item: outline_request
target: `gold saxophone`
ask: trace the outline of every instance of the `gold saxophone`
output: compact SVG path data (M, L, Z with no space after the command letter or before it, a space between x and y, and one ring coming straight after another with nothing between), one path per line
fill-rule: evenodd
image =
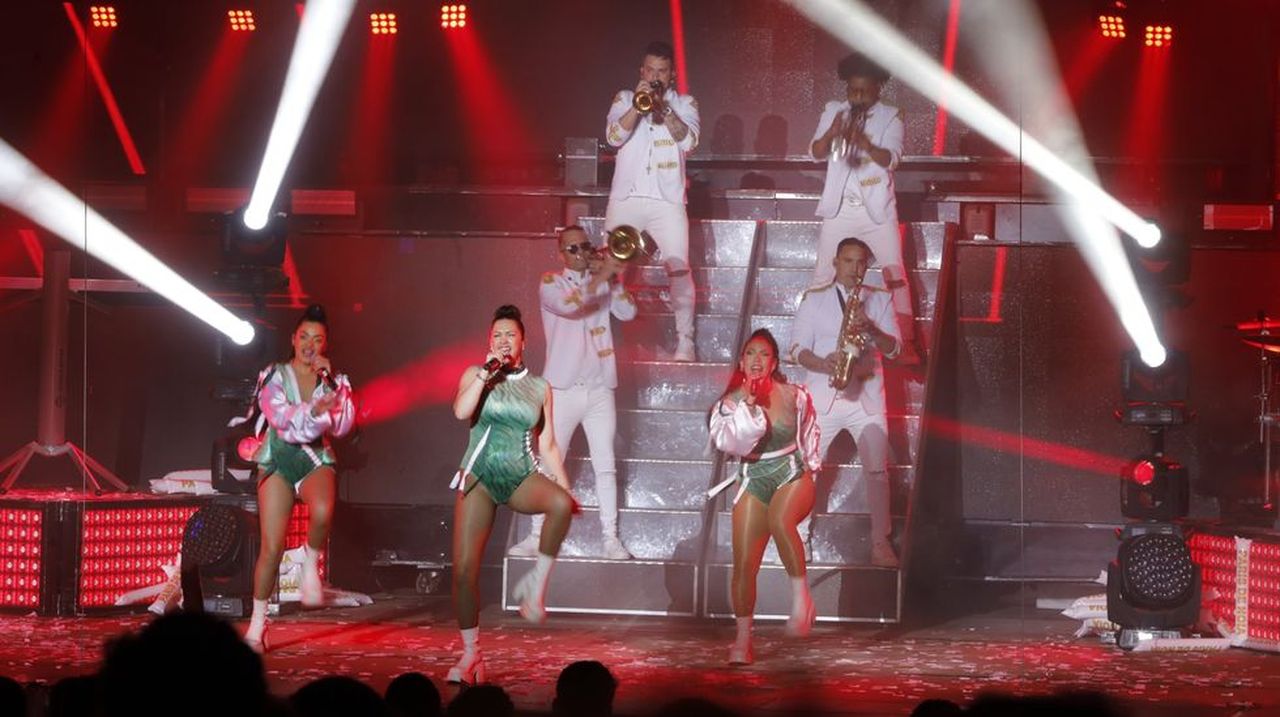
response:
M841 390L847 387L852 376L853 367L857 362L866 346L868 338L863 332L854 333L853 321L861 306L860 295L862 277L859 277L849 293L849 297L846 303L836 345L836 366L829 382L832 387Z

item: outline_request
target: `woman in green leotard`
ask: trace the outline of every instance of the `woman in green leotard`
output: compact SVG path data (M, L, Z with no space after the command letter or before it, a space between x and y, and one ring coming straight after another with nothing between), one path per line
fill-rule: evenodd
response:
M575 505L553 429L551 389L545 379L532 375L522 362L526 336L518 308L506 304L495 311L489 337L489 351L484 365L469 367L463 372L453 406L456 418L471 422L468 445L453 484L459 491L455 507L453 539L453 596L464 648L462 658L447 674L447 682L484 682L484 665L478 646L478 576L480 561L499 503L521 513L546 515L535 565L517 584L513 596L520 601L520 614L535 623L545 619L544 598L550 569L568 530Z
M772 537L792 585L792 612L787 624L788 635L806 636L816 615L809 592L804 552L796 527L814 506L813 474L820 466L816 419L808 391L801 385L789 384L778 368L778 345L768 329L759 329L747 340L729 384L720 400L710 410L709 427L715 447L740 459L738 474L713 489L712 496L736 481L739 485L732 512L732 600L738 628L736 641L730 651L729 664L747 664L752 661L751 626L756 596L756 580L767 542Z

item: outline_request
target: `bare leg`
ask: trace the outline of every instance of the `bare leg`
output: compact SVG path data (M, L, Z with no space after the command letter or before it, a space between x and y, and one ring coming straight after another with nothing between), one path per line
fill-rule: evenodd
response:
M459 493L455 506L453 538L453 594L456 615L460 629L474 628L478 623L479 600L478 587L478 577L483 550L492 528L496 507L484 485L477 485L467 493ZM474 477L468 476L469 483L475 481Z
M780 558L790 578L792 593L791 613L786 628L788 635L803 636L807 635L816 616L807 580L807 568L804 556L803 543L797 530L797 526L813 507L815 488L810 474L806 474L784 485L775 493L768 510L769 530L778 548Z
M810 474L806 474L780 487L768 507L768 522L769 532L775 541L781 561L788 575L794 577L804 577L806 573L803 545L796 527L811 511L814 503L815 487Z
M336 493L336 474L331 466L322 466L309 474L302 484L299 497L308 506L309 518L307 545L312 549L318 551L323 549L327 541L331 525Z
M554 557L558 555L561 544L569 528L575 504L571 495L557 484L535 473L524 480L511 496L507 504L511 509L524 514L541 514L545 516L539 547L540 553Z
M254 599L267 601L276 588L281 558L284 550L288 521L292 512L295 497L292 485L279 476L272 474L261 480L258 486L258 502L261 543L255 571Z
M753 617L756 598L756 582L760 566L769 536L767 506L750 493L745 493L735 504L732 516L732 547L733 557L732 580L732 598L735 617Z
M331 524L336 488L336 474L331 466L321 466L310 473L300 486L300 498L308 507L308 538L305 546L300 587L302 604L307 607L318 607L324 604L324 590L319 571L319 556L327 541Z

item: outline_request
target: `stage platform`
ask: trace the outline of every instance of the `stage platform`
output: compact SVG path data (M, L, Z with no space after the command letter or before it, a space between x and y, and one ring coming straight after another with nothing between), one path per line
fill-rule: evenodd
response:
M922 699L939 697L963 702L987 690L1039 695L1068 690L1098 690L1119 699L1132 715L1280 715L1280 656L1240 649L1213 652L1127 653L1092 638L1073 638L1077 622L1006 599L1004 606L926 627L886 629L863 625L820 624L807 640L784 639L778 622L757 625L756 664L734 669L723 663L733 631L727 623L675 618L554 616L544 625L532 626L490 604L481 614L482 642L491 681L506 689L521 712L547 712L560 668L577 659L597 659L608 665L620 682L615 713L625 715L648 714L657 705L681 696L705 696L748 714L906 715ZM410 670L426 673L441 686L446 701L458 691L442 682L459 646L448 597L382 593L373 605L354 609L328 609L284 616L272 624L273 650L265 658L271 689L282 696L323 675L342 674L359 678L381 691L394 676ZM145 625L147 616L62 617L1 616L0 673L25 681L49 682L94 670L107 637Z

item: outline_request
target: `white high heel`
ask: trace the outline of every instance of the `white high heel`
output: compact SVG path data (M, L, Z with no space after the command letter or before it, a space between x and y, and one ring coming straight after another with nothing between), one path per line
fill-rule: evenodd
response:
M749 665L753 663L753 651L750 641L743 646L735 642L730 648L728 660L728 665Z
M256 653L263 656L270 649L268 637L268 629L269 623L264 623L261 633L256 639L250 636L248 630L243 637L244 642Z
M457 684L475 685L485 682L486 675L483 657L478 651L469 656L465 654L447 673L446 682Z
M816 608L811 598L806 603L804 613L798 616L793 612L787 621L784 630L785 635L789 637L797 637L802 638L808 636L816 619Z

